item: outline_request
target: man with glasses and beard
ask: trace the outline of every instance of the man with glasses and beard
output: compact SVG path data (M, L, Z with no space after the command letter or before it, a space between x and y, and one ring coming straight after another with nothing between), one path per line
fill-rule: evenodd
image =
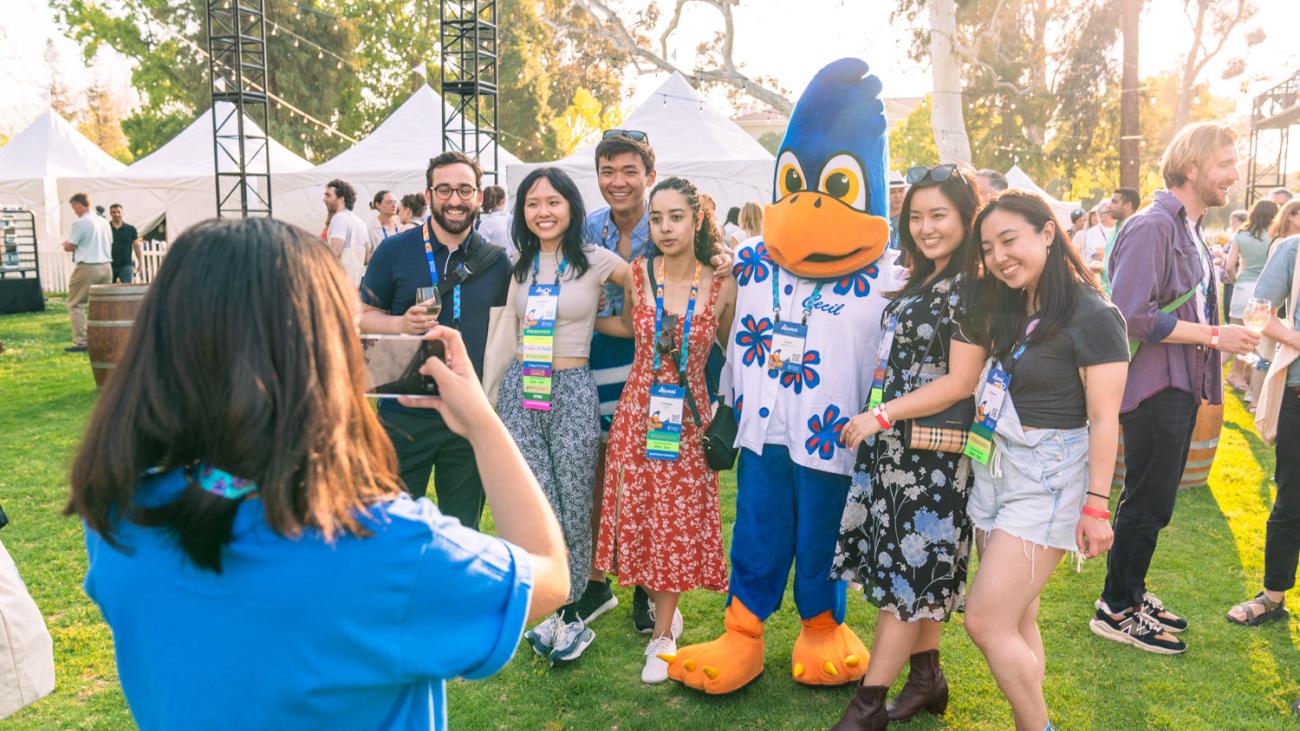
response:
M472 227L482 202L482 173L477 161L460 152L448 151L430 160L426 175L431 215L426 223L386 238L375 250L361 285L362 313L360 324L362 333L422 335L438 323L459 330L476 372L481 375L491 307L505 305L511 268L503 249L483 239ZM395 448L401 476L407 490L416 497L425 495L432 470L439 509L468 527L478 529L485 497L470 443L450 430L437 410L406 408L391 399L382 399L377 413ZM443 308L435 320L417 300L417 288L438 286Z

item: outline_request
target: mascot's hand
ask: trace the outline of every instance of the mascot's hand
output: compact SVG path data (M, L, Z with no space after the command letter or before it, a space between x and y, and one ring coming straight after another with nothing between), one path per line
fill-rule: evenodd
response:
M763 624L734 596L726 612L726 630L721 637L711 642L684 647L674 654L665 654L658 656L669 664L668 674L671 679L682 683L688 687L711 694L724 694L738 690L762 674L764 658Z
M831 612L826 611L808 620L803 620L803 628L794 646L792 656L792 676L801 684L819 686L837 686L859 681L865 673L869 662L869 653L858 637L844 624L835 621Z

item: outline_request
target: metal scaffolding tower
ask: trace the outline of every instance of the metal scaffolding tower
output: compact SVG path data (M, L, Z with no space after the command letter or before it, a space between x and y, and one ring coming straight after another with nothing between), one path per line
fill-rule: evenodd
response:
M1288 79L1255 97L1252 108L1247 179L1246 204L1249 208L1256 200L1274 188L1287 186L1287 163L1290 127L1300 123L1300 71Z
M217 216L271 216L271 201L267 52L264 0L207 0L208 38L217 205Z
M497 114L498 108L497 85L497 0L440 0L439 16L441 32L442 61L440 72L440 88L444 103L442 125L445 149L458 150L478 159L485 175L496 183L499 177Z

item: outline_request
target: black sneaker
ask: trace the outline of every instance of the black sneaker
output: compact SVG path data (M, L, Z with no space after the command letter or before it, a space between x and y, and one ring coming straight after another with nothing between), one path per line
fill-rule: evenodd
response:
M608 580L602 581L589 580L583 594L574 604L577 617L581 619L584 625L590 623L618 605L617 597L613 594Z
M634 629L639 633L646 634L654 632L655 620L652 606L649 600L648 595L639 584L634 590L632 614Z
M1131 608L1115 613L1103 602L1098 599L1096 612L1089 624L1091 631L1098 636L1118 642L1130 644L1145 651L1160 654L1172 655L1184 653L1187 648L1186 644L1172 634L1168 633L1160 623L1145 612Z
M74 345L69 347L65 347L64 350L65 353L83 353L88 352L87 346L83 345Z
M1166 609L1161 599L1149 591L1143 594L1143 601L1140 608L1142 612L1148 614L1163 626L1166 631L1176 633L1185 631L1188 627L1188 623L1186 619Z

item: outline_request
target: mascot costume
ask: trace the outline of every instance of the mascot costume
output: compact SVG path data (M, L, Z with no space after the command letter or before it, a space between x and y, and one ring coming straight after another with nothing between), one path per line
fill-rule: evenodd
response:
M733 339L728 346L727 367L738 423L738 492L731 554L732 576L723 636L664 656L672 679L711 694L731 693L755 679L764 668L764 623L780 606L793 563L794 598L803 626L794 646L791 671L796 682L815 686L852 684L864 676L870 656L859 638L845 625L846 583L828 578L856 455L839 443L841 428L866 405L887 292L900 288L903 280L886 249L889 241L886 122L880 82L859 59L841 59L821 69L797 103L776 162L774 202L766 208L762 236L748 240L736 253L734 268L739 289Z

